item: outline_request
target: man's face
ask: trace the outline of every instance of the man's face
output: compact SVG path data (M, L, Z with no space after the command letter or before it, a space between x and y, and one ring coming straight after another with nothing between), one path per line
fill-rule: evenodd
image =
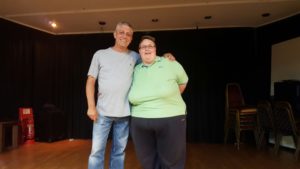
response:
M114 33L114 37L116 42L116 46L117 44L118 46L127 48L128 47L132 40L133 35L133 31L129 26L125 25L121 25L119 26L118 26Z

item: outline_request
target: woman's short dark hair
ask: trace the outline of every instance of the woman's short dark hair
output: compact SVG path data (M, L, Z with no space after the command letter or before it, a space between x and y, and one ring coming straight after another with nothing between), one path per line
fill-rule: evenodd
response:
M149 35L145 35L141 37L140 42L140 44L143 40L147 39L150 40L155 43L155 37Z

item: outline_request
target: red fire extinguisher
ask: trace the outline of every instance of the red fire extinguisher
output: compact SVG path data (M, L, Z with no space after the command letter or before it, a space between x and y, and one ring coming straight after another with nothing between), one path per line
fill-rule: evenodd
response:
M22 142L25 143L34 143L35 134L34 129L34 123L33 112L32 108L19 108L19 117L20 123L22 130Z

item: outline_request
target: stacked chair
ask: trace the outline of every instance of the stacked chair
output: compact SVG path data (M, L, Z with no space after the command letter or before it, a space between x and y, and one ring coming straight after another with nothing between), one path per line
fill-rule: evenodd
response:
M268 142L269 135L273 133L275 136L276 138L276 133L274 123L274 117L273 115L271 102L267 100L262 100L258 102L257 107L257 121L258 139L258 147L259 149L265 147L267 142Z
M254 133L254 135L256 143L257 143L258 138L257 121L257 108L253 106L246 105L245 102L244 98L240 85L237 83L228 83L227 85L226 83L225 96L225 101L226 99L225 108L225 115L224 136L224 143L226 144L227 142L229 130L233 130L235 133L235 137L237 149L239 149L241 140L240 141L241 136L241 133L245 131L250 131Z
M296 149L294 154L296 159L300 158L299 157L300 145L300 121L295 119L294 116L293 110L289 102L285 101L276 101L273 106L274 122L274 126L276 127L275 142L275 154L278 154L278 149L279 151L281 141L283 136L292 136L293 138Z

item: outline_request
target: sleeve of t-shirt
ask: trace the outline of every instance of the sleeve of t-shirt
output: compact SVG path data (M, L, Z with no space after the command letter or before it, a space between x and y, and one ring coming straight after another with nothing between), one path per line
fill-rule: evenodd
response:
M99 57L100 53L98 52L96 52L93 57L91 63L88 73L88 75L93 77L96 78L98 77L99 69L100 69L99 62Z
M172 61L171 63L173 71L176 75L177 79L177 83L180 85L181 84L186 84L188 81L188 76L181 64L176 61Z
M138 54L137 53L137 58L136 65L140 64L141 62L142 64L142 60L140 55Z

